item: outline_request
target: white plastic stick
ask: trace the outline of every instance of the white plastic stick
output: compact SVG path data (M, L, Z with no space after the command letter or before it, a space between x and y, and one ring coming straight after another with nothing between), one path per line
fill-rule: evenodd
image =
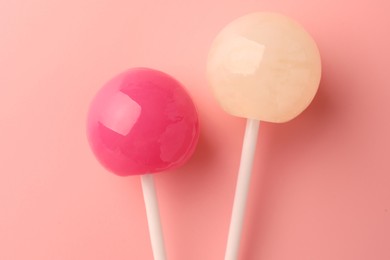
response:
M259 127L260 121L252 119L247 119L247 121L243 143L239 170L237 182L230 225L225 256L225 260L236 260L238 256L241 235L247 198L252 170L257 141Z
M144 198L145 204L150 237L153 254L155 260L166 260L166 256L164 240L160 218L159 210L158 206L158 202L155 189L154 180L152 174L146 174L141 176L141 180Z

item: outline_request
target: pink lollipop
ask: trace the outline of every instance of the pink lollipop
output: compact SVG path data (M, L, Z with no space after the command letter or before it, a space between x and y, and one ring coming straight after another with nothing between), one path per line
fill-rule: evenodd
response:
M180 83L168 75L159 71L145 68L135 68L127 71L113 78L98 92L91 104L88 116L87 127L87 133L90 145L95 155L102 165L110 171L120 176L141 175L142 186L143 190L153 254L155 259L166 259L166 256L157 200L152 173L155 173L182 166L193 153L199 137L199 124L196 109L190 97Z

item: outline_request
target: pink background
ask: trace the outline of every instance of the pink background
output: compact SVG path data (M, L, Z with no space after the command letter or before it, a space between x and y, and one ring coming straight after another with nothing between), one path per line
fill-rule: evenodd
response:
M323 58L323 78L318 95L310 107L297 119L285 124L262 124L241 249L241 259L294 260L390 260L390 73L390 3L386 0L285 0L241 1L212 0L116 1L108 0L64 1L42 0L0 0L0 259L65 260L152 259L139 177L123 178L108 174L97 162L90 151L85 136L85 119L88 104L97 89L115 74L133 66L148 66L170 73L187 86L199 108L202 134L198 148L194 156L186 166L173 172L156 175L156 180L169 259L204 260L223 259L244 126L244 120L227 115L219 107L211 95L205 79L205 61L211 41L221 27L234 18L252 11L269 10L286 14L302 23L317 41Z

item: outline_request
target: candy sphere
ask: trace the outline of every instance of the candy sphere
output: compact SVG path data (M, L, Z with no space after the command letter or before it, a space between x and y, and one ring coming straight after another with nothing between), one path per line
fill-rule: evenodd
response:
M316 93L319 85L321 74L321 63L319 51L314 41L306 31L296 22L282 15L273 13L252 13L237 19L226 26L216 37L211 47L207 65L207 77L216 98L225 111L236 116L272 122L286 122L297 116L310 104Z
M199 123L196 109L190 97L180 83L165 73L147 68L135 68L127 71L113 78L96 94L90 106L87 122L87 134L90 145L94 153L103 166L114 173L121 176L152 173L159 172L181 166L193 153L199 137Z

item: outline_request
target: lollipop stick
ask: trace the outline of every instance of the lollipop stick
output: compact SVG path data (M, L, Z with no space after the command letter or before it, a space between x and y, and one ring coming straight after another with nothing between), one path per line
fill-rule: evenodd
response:
M141 180L144 198L148 223L150 236L153 255L155 260L166 260L166 255L163 234L160 219L158 204L154 182L152 174L145 174L141 176Z
M247 121L243 143L239 170L232 212L231 220L229 230L227 246L225 254L225 260L236 260L238 256L241 235L244 217L246 202L249 188L252 169L256 147L259 125L260 121L252 119L247 119Z

